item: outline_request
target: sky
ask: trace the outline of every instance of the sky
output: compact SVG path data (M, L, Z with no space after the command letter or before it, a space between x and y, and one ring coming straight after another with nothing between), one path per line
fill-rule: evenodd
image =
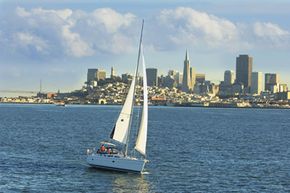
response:
M15 90L38 91L41 79L43 91L59 91L64 92L79 89L85 84L87 68L97 68L106 70L109 75L111 66L115 68L117 74L132 73L137 60L138 44L142 19L145 20L143 43L146 63L147 67L153 67L158 69L158 74L165 74L172 69L182 72L185 50L188 49L191 64L198 73L205 73L207 79L217 83L223 79L224 70L235 70L236 57L240 54L247 54L253 57L253 71L279 73L281 82L290 85L290 1L282 0L271 1L267 0L150 0L143 1L129 0L43 0L39 1L33 0L0 0L0 90ZM0 92L1 97L9 94Z

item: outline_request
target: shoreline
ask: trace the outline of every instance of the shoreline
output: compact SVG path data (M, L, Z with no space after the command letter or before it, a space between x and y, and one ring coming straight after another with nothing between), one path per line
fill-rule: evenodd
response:
M229 109L289 109L290 111L290 107L285 107L281 106L275 107L276 106L260 107L252 107L248 106L244 107L230 106L204 106L186 105L148 105L151 107L170 107L174 108L175 107L194 108L210 108ZM52 105L57 106L57 104L51 103L29 103L7 102L0 102L0 104L20 105ZM68 105L74 105L79 106L77 105L92 106L122 106L122 104L85 104L77 103L74 103L70 104L65 104L66 106ZM66 107L65 106L61 106L64 107Z

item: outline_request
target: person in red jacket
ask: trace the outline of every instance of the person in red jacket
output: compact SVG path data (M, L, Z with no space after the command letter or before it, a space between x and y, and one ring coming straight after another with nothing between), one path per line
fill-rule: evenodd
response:
M105 145L104 147L103 143L100 149L101 153L104 153L106 150Z

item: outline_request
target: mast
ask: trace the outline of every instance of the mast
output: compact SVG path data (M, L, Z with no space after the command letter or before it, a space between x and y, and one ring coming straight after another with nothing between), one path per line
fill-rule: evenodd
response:
M127 140L125 146L125 156L129 155L128 154L128 149L129 143L130 133L132 122L132 118L133 110L134 106L135 96L136 80L135 83L133 91L134 95L133 96L133 104L131 108L130 120L128 132L127 136ZM134 79L137 80L138 71L140 60L141 51L142 43L143 30L144 24L144 20L143 18L142 23L141 32L139 44L139 48L137 62L137 66L135 74Z

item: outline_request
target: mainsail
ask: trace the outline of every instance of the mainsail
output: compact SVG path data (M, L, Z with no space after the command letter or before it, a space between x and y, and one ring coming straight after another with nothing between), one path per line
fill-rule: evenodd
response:
M143 71L143 107L141 120L138 135L138 137L137 137L135 149L145 156L146 154L147 133L148 119L148 98L147 83L147 79L145 63L142 46L141 44L141 59Z

